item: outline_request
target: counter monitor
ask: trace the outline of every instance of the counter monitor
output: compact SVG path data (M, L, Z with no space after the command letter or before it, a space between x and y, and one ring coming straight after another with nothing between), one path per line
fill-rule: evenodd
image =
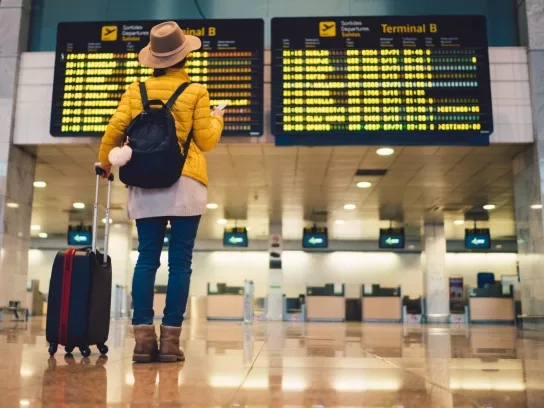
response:
M272 132L276 135L276 145L344 145L349 144L372 145L448 145L463 144L487 145L493 128L486 20L484 16L387 16L372 17L274 18L272 22Z
M152 69L142 67L138 61L138 52L149 43L150 29L159 21L134 21L130 22L90 22L58 23L50 131L52 136L101 136L127 87L132 83L145 81L153 73ZM263 134L264 32L264 21L260 19L242 20L182 20L176 21L186 33L200 37L203 45L201 49L190 54L185 67L193 82L202 84L209 90L211 107L227 103L223 136L259 136Z

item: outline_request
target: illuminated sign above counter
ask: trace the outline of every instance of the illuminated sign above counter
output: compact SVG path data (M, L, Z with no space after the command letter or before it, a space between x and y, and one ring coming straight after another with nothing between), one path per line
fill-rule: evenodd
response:
M54 136L101 136L128 85L134 82L144 82L154 71L141 66L138 61L138 52L149 43L150 30L159 21L135 21L131 22L107 22L61 23L58 26L50 132ZM200 37L203 45L199 51L191 53L187 61L186 69L193 82L202 84L209 90L211 107L224 103L228 105L223 136L259 136L263 134L264 77L264 21L259 19L243 20L182 20L177 22L186 33Z
M484 229L479 229L476 228L472 229L465 229L465 248L472 250L487 250L491 248L490 230L486 228Z
M404 228L389 228L387 229L380 229L379 238L379 249L405 249L405 233Z
M324 249L328 248L328 229L325 227L314 227L308 228L304 228L303 232L302 245L303 249Z
M84 247L90 245L92 240L92 226L88 225L78 225L74 226L70 225L67 231L67 242L69 246L79 246Z
M272 19L272 132L276 135L276 145L340 145L344 144L379 145L389 144L406 145L421 144L425 145L488 144L493 129L486 19L482 16L386 16L388 17L276 18Z
M240 247L247 248L249 244L248 237L247 228L243 227L236 227L232 228L227 228L224 230L223 241L223 247Z

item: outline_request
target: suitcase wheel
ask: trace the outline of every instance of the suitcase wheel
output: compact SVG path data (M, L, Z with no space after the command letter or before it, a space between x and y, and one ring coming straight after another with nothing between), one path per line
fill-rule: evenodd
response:
M66 345L65 350L67 356L71 355L74 349L74 347L72 346L67 346Z
M106 344L100 344L97 346L100 353L104 356L108 353L109 349Z
M91 355L91 351L89 347L80 347L80 351L83 357L87 358L88 357Z
M54 356L58 349L58 344L56 343L50 343L48 351L49 351L50 356Z

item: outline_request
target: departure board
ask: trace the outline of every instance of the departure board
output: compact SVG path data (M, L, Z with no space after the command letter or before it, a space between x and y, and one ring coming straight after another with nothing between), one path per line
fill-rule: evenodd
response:
M152 69L142 67L138 61L138 52L149 43L150 29L161 21L59 23L58 28L50 132L52 136L101 136L127 87L134 82L143 82L153 73ZM259 19L241 20L186 20L177 22L186 34L197 36L202 40L202 48L190 54L185 67L193 82L202 84L209 90L211 106L228 103L225 118L224 136L259 136L263 134L264 72L264 21Z
M273 18L272 23L272 131L276 137L276 145L423 145L488 144L493 127L486 20L484 16L388 16L375 17Z

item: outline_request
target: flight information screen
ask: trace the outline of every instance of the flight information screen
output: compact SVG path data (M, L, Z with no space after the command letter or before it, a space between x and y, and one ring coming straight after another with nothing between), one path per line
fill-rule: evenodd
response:
M488 144L493 128L486 21L484 16L386 16L388 17L276 18L272 19L272 130L279 145L399 144Z
M158 21L134 21L130 22L109 22L59 23L58 28L50 132L52 136L98 136L102 135L126 88L133 82L144 82L154 71L141 66L138 61L138 52L148 44L151 29ZM264 70L264 21L259 19L243 20L193 20L177 21L185 33L200 37L203 45L199 51L191 53L187 61L186 69L193 82L202 84L209 90L211 106L228 103L223 136L259 136L263 134Z

